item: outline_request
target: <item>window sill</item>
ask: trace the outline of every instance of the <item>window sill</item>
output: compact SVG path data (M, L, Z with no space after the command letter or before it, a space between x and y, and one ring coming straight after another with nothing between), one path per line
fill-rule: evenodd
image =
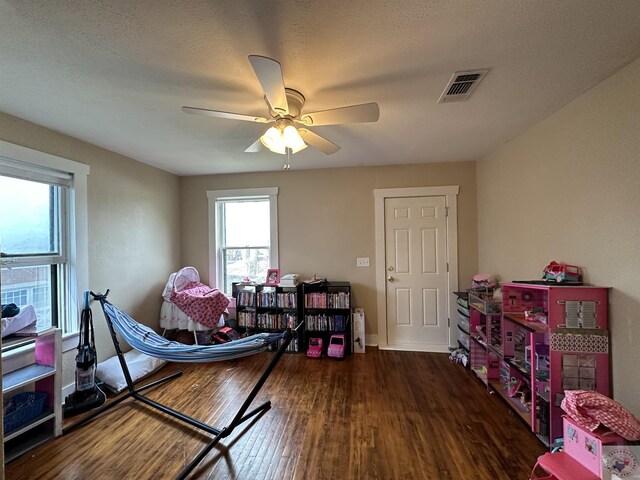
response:
M72 350L77 349L78 344L79 332L71 333L63 335L62 344L62 352L64 353Z
M29 353L33 353L34 349L34 343L29 343L28 345L17 347L2 353L3 362L11 361L13 359ZM64 334L62 341L62 353L77 349L78 346L79 332L74 332L76 333Z
M9 350L2 352L3 374L20 368L32 362L35 349L35 344L31 338L25 338L26 345L17 346ZM64 335L62 346L63 353L76 349L78 344L79 332Z
M34 350L35 343L34 345L33 339L29 338L25 338L24 342L27 344L20 346L15 345L9 346L7 351L4 351L5 346L3 343L2 361L3 359L3 370L5 370L7 366L7 362L9 362L13 359L27 353L35 351Z
M2 375L6 374L24 367L33 362L35 347L35 342L33 338L25 337L24 341L26 344L20 345L22 341L12 346L5 347L3 342L2 363ZM4 348L9 348L5 352Z

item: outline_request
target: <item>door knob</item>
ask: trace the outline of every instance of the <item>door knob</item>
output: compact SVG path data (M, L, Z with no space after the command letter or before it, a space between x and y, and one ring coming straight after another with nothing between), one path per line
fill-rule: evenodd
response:
M393 282L394 281L394 277L390 275L390 276L387 277L387 279L389 282Z

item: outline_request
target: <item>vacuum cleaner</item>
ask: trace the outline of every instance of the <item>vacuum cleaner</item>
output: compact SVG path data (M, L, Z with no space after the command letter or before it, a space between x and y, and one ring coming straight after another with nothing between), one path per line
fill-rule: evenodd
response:
M75 360L76 364L75 381L75 391L65 398L64 411L64 416L69 417L98 407L104 404L106 400L106 396L96 383L95 378L95 374L97 362L92 317L92 312L89 306L89 292L85 292L84 297L84 305L81 316L78 350Z

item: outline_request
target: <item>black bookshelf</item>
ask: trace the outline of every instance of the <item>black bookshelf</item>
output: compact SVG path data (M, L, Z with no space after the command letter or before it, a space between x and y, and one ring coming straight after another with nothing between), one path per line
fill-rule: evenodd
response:
M323 344L323 355L327 354L330 337L335 334L345 334L345 355L349 355L351 351L351 287L349 282L333 281L325 281L323 282L303 283L304 319L304 353L307 350L310 338L322 338Z
M260 284L238 282L232 284L232 295L236 301L236 329L241 333L247 335L263 332L281 332L288 328L295 328L302 320L302 285L290 287L271 286ZM305 351L300 348L303 342L304 336L302 327L289 345L288 352L298 352ZM272 346L276 349L277 345Z

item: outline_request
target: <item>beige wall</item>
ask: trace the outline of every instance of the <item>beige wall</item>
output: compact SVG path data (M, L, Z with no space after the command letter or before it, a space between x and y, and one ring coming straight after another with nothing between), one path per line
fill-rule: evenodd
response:
M639 59L491 155L478 163L479 269L496 273L504 280L540 278L543 267L553 260L584 266L586 282L610 287L610 325L612 344L614 398L638 415L640 411L640 372L638 368L640 339L640 222L638 215L640 203L640 96L637 89L640 75Z
M89 165L91 169L88 179L89 274L89 288L99 293L111 288L110 301L128 311L135 319L152 326L157 326L161 301L161 294L169 274L179 267L180 244L179 213L179 180L176 176L92 145L5 114L0 113L0 139ZM96 340L99 360L114 355L114 351L99 304L94 303L92 309L97 336ZM63 355L63 387L74 382L75 349Z
M468 286L471 276L477 272L475 162L460 163L308 170L296 171L294 161L294 170L279 172L191 177L181 177L181 205L183 234L182 245L182 259L185 265L194 265L208 282L208 249L207 190L264 187L279 187L278 206L280 270L284 273L298 273L305 279L313 274L333 280L344 280L352 282L353 304L365 308L367 335L377 334L377 316L375 270L374 203L373 190L379 188L460 185L458 222L459 232L459 273L461 285ZM357 257L370 257L371 267L365 268L355 266Z

